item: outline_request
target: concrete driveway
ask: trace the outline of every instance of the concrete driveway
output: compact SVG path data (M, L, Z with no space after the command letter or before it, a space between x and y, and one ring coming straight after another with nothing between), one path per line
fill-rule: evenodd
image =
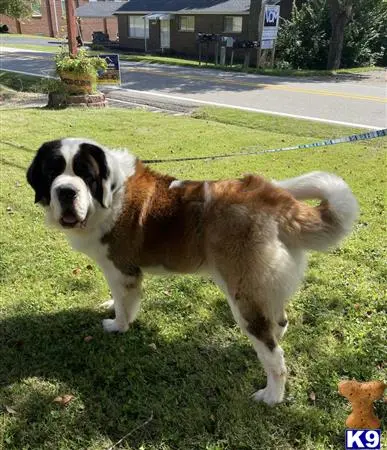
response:
M123 102L140 97L167 103L205 104L231 107L240 109L308 119L330 123L336 123L367 128L382 128L387 126L387 108L385 72L376 72L337 78L303 78L273 77L205 69L198 69L152 64L123 62L121 66L122 82L121 90L111 89L107 95ZM53 67L52 56L46 53L31 52L14 49L3 49L0 68L42 75L53 75Z

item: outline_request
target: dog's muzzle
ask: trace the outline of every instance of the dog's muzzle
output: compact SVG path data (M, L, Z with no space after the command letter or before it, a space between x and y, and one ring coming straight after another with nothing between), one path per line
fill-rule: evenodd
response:
M60 219L60 223L63 227L68 228L72 228L76 226L81 221L76 212L74 204L77 196L77 191L73 187L69 186L59 186L56 193L62 210L62 214Z

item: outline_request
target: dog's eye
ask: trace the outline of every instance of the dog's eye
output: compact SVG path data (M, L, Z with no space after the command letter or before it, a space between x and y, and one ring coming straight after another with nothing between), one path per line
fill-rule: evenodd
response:
M87 175L83 177L85 182L87 183L85 184L92 185L95 181L92 175Z
M46 177L51 180L53 180L55 178L56 174L54 170L48 170L46 174Z

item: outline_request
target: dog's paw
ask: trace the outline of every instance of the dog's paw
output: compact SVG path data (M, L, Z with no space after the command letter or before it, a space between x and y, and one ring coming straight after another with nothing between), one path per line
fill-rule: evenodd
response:
M277 392L274 389L267 387L266 388L259 390L252 395L252 398L256 401L260 401L265 403L270 406L272 406L276 404L281 403L283 399L283 395L281 393Z
M127 331L129 326L127 325L120 324L114 319L104 319L102 322L103 327L105 331L110 333L114 332L118 332L123 333Z
M114 299L110 299L100 304L100 307L105 309L109 311L114 311Z

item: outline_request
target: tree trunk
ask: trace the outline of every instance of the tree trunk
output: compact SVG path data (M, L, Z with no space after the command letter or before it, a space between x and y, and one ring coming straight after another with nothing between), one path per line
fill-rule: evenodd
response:
M344 39L344 28L350 18L352 10L352 0L328 0L330 18L332 29L329 46L329 50L327 64L327 70L333 70L340 68Z

